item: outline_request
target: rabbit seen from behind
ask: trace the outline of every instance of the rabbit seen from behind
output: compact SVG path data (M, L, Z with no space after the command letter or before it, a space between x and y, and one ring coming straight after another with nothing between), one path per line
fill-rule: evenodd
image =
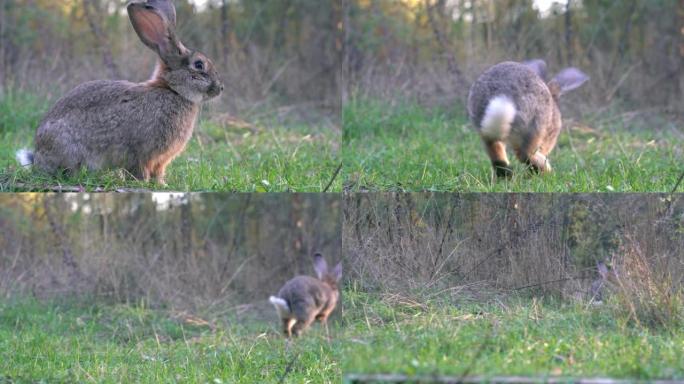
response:
M141 83L101 80L81 84L61 98L44 117L36 132L34 153L24 150L17 151L17 158L22 166L34 165L37 169L52 174L77 171L81 166L93 170L124 168L137 178L147 181L153 176L159 184L165 184L165 170L169 163L183 151L192 134L201 103L219 95L224 89L213 63L201 53L186 48L178 39L175 32L176 12L171 0L131 0L127 6L130 20L140 39L160 57L151 80Z
M276 296L271 296L269 300L275 307L282 322L284 333L286 337L298 336L317 319L325 326L327 333L327 319L335 308L339 298L338 284L342 274L342 267L340 262L331 271L321 253L316 253L313 262L317 278L302 275L297 276L285 283Z
M591 287L591 302L598 304L602 303L605 297L605 292L608 287L616 282L617 276L614 270L609 270L608 266L602 261L597 262L597 270L599 274L599 278L593 281Z
M506 144L510 144L519 160L528 165L532 171L539 172L552 171L547 157L554 147L561 129L561 116L558 104L561 95L582 85L590 78L578 69L572 67L563 69L553 78L546 80L546 63L542 60L533 60L524 63L512 62L503 62L495 65L483 73L472 86L469 93L467 104L470 119L480 134L497 176L508 177L512 175L506 152Z

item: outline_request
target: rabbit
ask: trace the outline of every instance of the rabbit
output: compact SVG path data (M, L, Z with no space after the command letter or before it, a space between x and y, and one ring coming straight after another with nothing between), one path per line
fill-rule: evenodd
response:
M285 283L276 296L270 296L269 300L274 306L282 322L284 335L288 338L298 336L312 324L315 320L319 320L328 332L327 319L335 308L339 298L338 284L342 275L342 266L340 262L330 271L324 257L319 253L315 253L313 263L318 278L303 275L297 276Z
M614 270L609 270L607 265L602 261L597 262L597 270L600 276L600 277L592 282L591 289L591 302L597 304L601 304L605 296L606 287L610 285L615 283L617 276Z
M23 167L34 166L39 170L52 174L74 172L84 166L91 170L124 168L137 178L147 182L153 176L160 185L165 185L165 171L167 166L185 147L192 134L201 103L220 95L224 88L213 62L203 54L185 47L175 35L176 13L172 0L131 0L126 6L132 26L143 43L158 54L159 59L151 79L142 83L123 81L96 80L79 85L64 96L47 112L36 132L34 152L24 149L17 152L16 158Z
M519 160L528 165L533 172L550 172L552 168L547 157L554 147L561 129L561 116L558 105L560 96L571 90L576 89L589 80L588 76L577 68L571 67L562 70L551 79L546 79L546 64L543 60L537 59L521 63L508 61L496 64L483 73L470 88L467 103L469 118L479 132L496 173L497 177L510 177L512 174L506 152L506 143L510 144Z

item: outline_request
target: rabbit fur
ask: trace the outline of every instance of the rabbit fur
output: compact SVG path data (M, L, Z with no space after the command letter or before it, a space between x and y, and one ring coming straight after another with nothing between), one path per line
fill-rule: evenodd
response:
M562 127L561 116L558 104L561 95L582 85L590 78L578 69L572 67L564 69L551 79L546 80L546 63L542 60L537 59L522 63L508 61L497 64L485 71L471 87L467 103L469 118L480 134L497 176L508 177L512 175L506 152L506 143L512 147L518 159L529 166L533 172L548 172L552 169L547 157L554 147Z
M165 184L165 170L169 163L183 151L192 134L201 103L221 94L223 85L211 60L201 53L186 48L175 36L176 12L171 0L133 0L126 5L132 25L143 43L158 54L159 59L152 78L142 83L122 81L96 80L79 85L65 95L47 112L37 130L35 138L35 152L19 150L16 158L23 167L32 165L39 170L52 174L73 172L83 167L92 170L124 168L137 178L149 181L152 176L161 184Z
M327 319L335 308L339 298L338 284L342 274L342 267L340 262L330 271L325 260L321 254L317 253L314 257L314 267L317 274L316 278L303 275L297 276L285 283L276 296L272 296L268 299L274 306L282 323L284 333L286 337L298 336L312 324L315 320L319 320L327 329Z

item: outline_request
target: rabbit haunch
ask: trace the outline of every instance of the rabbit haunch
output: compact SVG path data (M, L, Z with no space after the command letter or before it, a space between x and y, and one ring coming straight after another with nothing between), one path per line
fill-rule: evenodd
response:
M314 259L314 267L317 274L317 278L309 276L297 276L285 283L276 296L272 296L268 299L274 306L283 325L283 332L287 337L298 336L317 319L327 327L327 319L335 308L339 297L338 283L341 277L342 267L339 263L330 272L326 262L320 254L315 254Z
M163 184L167 165L183 150L193 131L201 102L217 96L222 92L223 86L211 61L200 53L189 50L175 37L175 10L170 0L132 0L127 7L132 25L143 43L159 55L159 60L152 79L143 83L101 80L81 84L61 98L44 117L37 130L35 141L35 155L23 149L16 154L23 167L32 164L39 170L54 174L60 171L75 171L84 166L91 170L123 168L146 181L153 177Z
M163 177L162 171L175 156L183 150L193 131L199 106L181 97L168 88L124 82L94 81L80 85L57 102L43 122L36 136L36 148L41 148L34 154L34 165L40 169L51 170L62 168L74 170L84 166L92 170L102 169L112 165L127 169L146 180L151 176ZM89 94L87 108L83 108L82 94ZM86 137L82 136L84 126L88 128ZM57 148L63 149L59 151L52 151ZM60 116L54 120L51 116ZM76 126L75 121L81 122Z
M506 96L503 95L494 97L488 104L481 124L481 135L488 140L503 140L507 138L516 114L515 104Z
M564 93L578 87L588 80L587 76L576 68L566 68L546 82L546 64L541 60L534 60L525 63L505 62L494 65L482 74L471 87L468 98L468 109L469 117L481 136L497 176L510 176L512 172L509 167L509 162L506 152L506 144L510 144L519 160L528 165L534 171L552 171L547 157L554 147L562 126L561 116L558 104L559 97Z

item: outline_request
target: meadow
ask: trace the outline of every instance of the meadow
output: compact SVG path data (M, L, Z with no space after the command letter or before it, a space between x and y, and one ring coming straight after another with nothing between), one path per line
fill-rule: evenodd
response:
M330 341L319 325L288 346L280 334L278 320L265 301L237 316L237 310L200 314L151 307L144 301L125 304L107 303L101 300L5 298L0 303L0 382L190 382L205 383L302 382L329 383L340 382L345 375L364 373L400 373L415 377L422 375L522 375L540 377L608 376L615 378L684 378L680 359L684 343L684 333L681 328L639 328L618 316L608 307L518 296L483 302L456 299L443 294L420 298L392 294L367 293L350 286L343 293L343 303L331 320Z
M549 158L555 172L542 175L532 175L508 150L514 174L511 179L498 180L494 177L490 162L479 137L469 123L463 106L430 109L408 101L390 103L372 99L352 98L343 109L344 133L343 159L346 178L344 189L350 191L376 191L381 190L408 191L493 192L671 192L683 171L684 152L681 145L684 140L684 128L666 120L651 123L627 122L631 114L623 114L616 110L586 117L584 125L566 121L557 145Z
M274 111L255 111L245 120L224 114L202 114L193 135L184 152L172 162L167 172L167 186L163 187L153 182L146 183L135 179L121 170L90 172L84 170L69 177L54 177L18 167L14 153L21 148L32 148L35 131L43 115L51 105L50 101L32 94L20 92L5 92L0 97L0 138L3 144L0 148L0 192L36 191L125 191L148 190L246 192L316 192L341 190L341 177L334 177L340 162L338 158L340 137L338 125L327 118L317 118L317 123L311 124L293 119L279 119Z

